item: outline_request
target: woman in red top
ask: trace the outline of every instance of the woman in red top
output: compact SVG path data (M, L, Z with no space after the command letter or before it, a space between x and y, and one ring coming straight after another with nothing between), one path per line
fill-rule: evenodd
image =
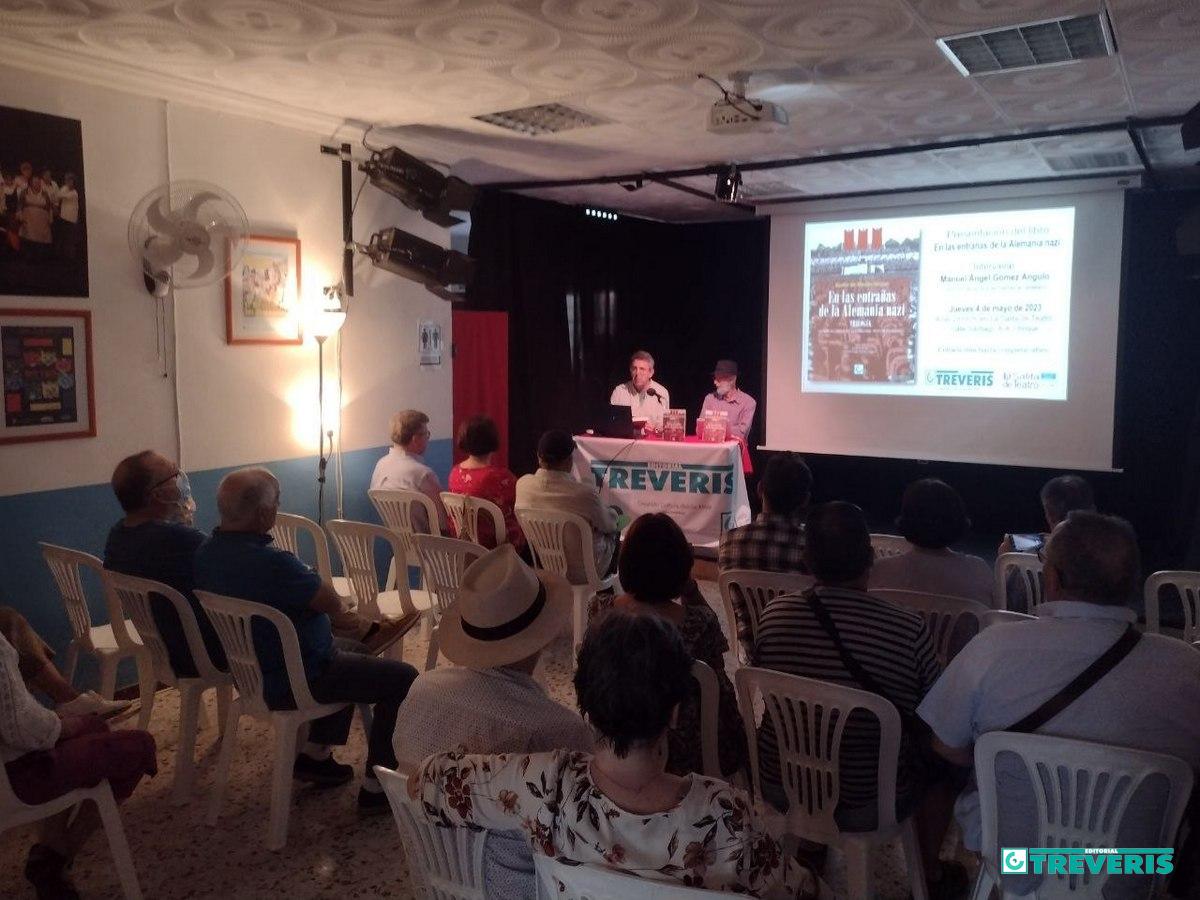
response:
M516 476L506 468L492 464L492 459L499 446L499 434L495 422L487 416L473 416L460 427L457 439L458 449L469 456L451 469L448 488L452 492L486 499L497 505L503 513L507 540L519 551L523 550L526 542L514 513ZM481 515L478 526L480 543L487 547L494 547L496 543L493 525L490 517Z

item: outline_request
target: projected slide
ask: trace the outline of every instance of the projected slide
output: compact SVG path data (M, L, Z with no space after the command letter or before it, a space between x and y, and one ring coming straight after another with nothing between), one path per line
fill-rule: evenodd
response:
M811 392L1066 400L1075 207L809 223L805 224L802 390Z

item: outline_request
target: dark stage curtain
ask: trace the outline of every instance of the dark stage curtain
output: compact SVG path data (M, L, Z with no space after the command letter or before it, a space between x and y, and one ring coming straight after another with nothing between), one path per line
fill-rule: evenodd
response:
M587 217L581 209L511 194L484 192L472 213L470 254L480 261L478 274L465 308L509 312L510 465L518 474L534 469L536 441L543 430L557 426L575 431L593 425L607 406L611 388L628 377L628 355L644 348L656 357L656 378L670 390L673 406L688 408L690 429L703 398L711 388L712 366L719 357L737 358L742 369L741 385L754 396L761 396L763 329L768 275L769 223L763 220L715 224L673 225L623 218L615 222Z

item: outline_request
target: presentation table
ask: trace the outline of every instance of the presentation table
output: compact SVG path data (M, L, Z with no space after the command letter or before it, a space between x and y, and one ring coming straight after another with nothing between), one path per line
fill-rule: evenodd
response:
M633 519L645 513L664 512L672 516L693 545L715 546L724 530L749 523L751 516L743 462L744 446L738 442L704 443L693 437L681 442L649 438L631 439L577 435L574 462L575 474L581 481L591 477L599 488L602 501Z

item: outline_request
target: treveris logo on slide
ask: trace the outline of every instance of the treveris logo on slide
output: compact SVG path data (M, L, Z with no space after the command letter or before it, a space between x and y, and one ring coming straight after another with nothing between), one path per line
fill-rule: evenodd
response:
M927 376L927 380L940 386L985 387L991 387L994 383L994 370L972 370L968 371L948 370L936 370Z
M1074 875L1091 874L1165 875L1173 871L1173 848L1009 848L1001 848L1000 861L1000 874Z

